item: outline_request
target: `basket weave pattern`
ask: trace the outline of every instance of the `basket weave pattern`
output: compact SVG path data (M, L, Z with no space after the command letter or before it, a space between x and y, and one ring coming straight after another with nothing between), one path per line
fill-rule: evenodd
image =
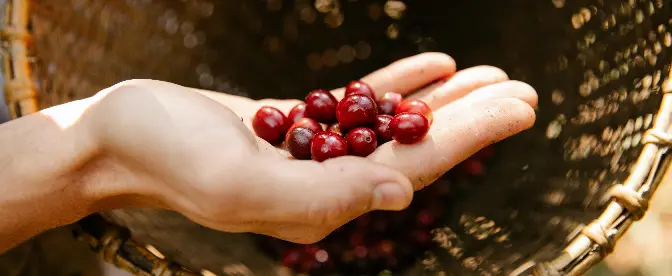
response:
M405 9L392 9L401 1L373 1L368 4L344 1L270 1L254 4L237 1L168 1L74 0L28 1L14 0L7 4L3 27L5 95L14 118L43 108L88 96L116 82L131 78L155 78L191 86L259 97L296 97L320 84L329 89L401 57L432 49L452 54L462 66L484 63L494 64L509 72L512 78L530 82L540 94L540 109L536 128L504 142L501 156L523 156L502 161L480 185L455 185L464 200L450 204L454 215L445 219L445 226L433 231L436 247L408 274L496 275L500 274L579 275L610 253L619 237L645 213L649 201L669 163L670 130L672 106L671 86L663 84L669 73L672 11L669 3L657 0L595 1L579 4L557 0L540 2L508 1L483 8L480 4L406 1ZM106 260L139 275L198 275L203 269L230 274L282 274L279 265L255 251L245 236L220 233L202 228L173 213L157 210L120 211L84 219L77 227L80 237ZM447 28L459 22L466 23L462 28Z

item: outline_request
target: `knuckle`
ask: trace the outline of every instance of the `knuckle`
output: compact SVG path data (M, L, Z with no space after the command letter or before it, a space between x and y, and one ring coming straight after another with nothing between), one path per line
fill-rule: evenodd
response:
M510 85L514 86L515 91L517 91L528 101L535 103L538 101L538 95L536 91L530 84L521 81L511 80L513 81L509 81Z

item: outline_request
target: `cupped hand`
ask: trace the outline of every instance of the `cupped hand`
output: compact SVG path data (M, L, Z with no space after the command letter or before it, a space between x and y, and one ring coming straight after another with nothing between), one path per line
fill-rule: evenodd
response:
M398 170L411 179L415 189L418 190L430 184L450 169L484 147L518 133L531 127L535 121L534 109L537 105L537 93L531 86L523 82L510 80L507 74L499 68L488 66L478 66L456 71L455 61L449 56L442 53L424 53L395 62L362 78L363 81L372 87L378 98L388 92L400 93L407 99L419 99L428 104L433 110L435 120L427 137L423 142L411 145L404 145L392 142L382 145L368 158L373 161ZM274 106L286 115L301 100L285 100L267 99L256 101L245 98L236 100L236 105L228 105L230 98L219 93L204 92L206 96L228 106L243 119L244 123L251 129L252 117L261 106ZM331 91L339 100L343 98L344 87ZM262 142L267 149L271 149L270 145Z
M101 188L102 193L148 198L165 208L177 211L198 223L222 231L259 233L294 242L311 243L320 240L336 228L371 210L401 210L411 202L413 191L429 184L452 167L487 145L529 128L534 122L534 110L537 100L535 91L526 84L510 81L501 70L490 67L477 67L455 72L455 62L444 54L428 53L401 60L363 78L379 95L392 91L425 101L434 109L434 123L427 137L417 144L406 145L390 142L381 146L367 158L339 157L323 162L292 160L275 147L256 137L249 127L251 117L262 105L273 105L287 113L298 101L230 99L211 94L205 97L188 88L164 82L145 80L128 81L109 88L95 96L97 103L85 120L101 144L103 165L114 170L125 185ZM332 92L342 98L342 88Z

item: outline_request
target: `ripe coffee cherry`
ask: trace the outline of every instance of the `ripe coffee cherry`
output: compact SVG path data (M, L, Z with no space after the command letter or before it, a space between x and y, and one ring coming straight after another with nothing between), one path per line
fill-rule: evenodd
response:
M406 113L415 113L420 114L426 117L430 125L432 124L433 120L433 114L431 108L427 104L422 101L418 100L407 100L400 103L395 110L395 114Z
M338 102L334 96L328 91L320 89L321 90L315 90L308 94L305 99L306 106L305 111L305 117L311 118L321 123L329 124L337 120L335 114Z
M324 131L317 134L314 138L311 144L311 153L313 160L320 162L324 161L328 159L342 156L347 155L348 151L346 140L339 135L332 132Z
M336 116L341 127L349 129L349 128L353 128L358 126L371 125L375 122L377 114L377 107L374 100L367 96L358 94L354 94L346 97L338 103L336 111Z
M351 81L345 88L344 96L346 97L350 95L357 94L359 94L367 96L373 99L376 99L375 94L371 87L365 83L361 81Z
M377 101L378 109L378 113L388 115L395 115L395 111L398 106L403 100L403 98L401 94L391 92L387 92Z
M343 131L339 123L335 123L331 125L327 128L327 131L333 132L339 134L341 136L343 136Z
M393 117L389 115L378 115L374 124L374 128L373 129L376 134L378 138L378 143L381 144L386 142L392 140L392 135L390 131L390 128L389 124Z
M294 123L301 119L305 117L305 114L306 104L302 102L292 108L289 113L288 116L290 123Z
M484 171L484 167L482 162L479 160L470 158L461 163L461 165L466 173L469 175L473 176L477 176L482 175Z
M348 132L348 134L344 137L348 145L348 151L350 155L365 157L374 152L377 147L377 139L376 135L373 130L365 127L358 127Z
M265 106L258 110L253 119L252 125L255 132L259 137L274 145L281 143L287 130L287 119L281 111L273 107Z
M290 132L287 133L286 141L288 150L293 157L297 159L302 159L306 160L311 158L311 143L315 136L315 132L307 128L301 127L294 127Z
M323 130L321 125L316 121L312 119L308 118L303 118L292 124L289 128L288 133L291 132L292 129L296 127L301 127L309 129L315 133L319 133Z
M423 139L429 131L429 122L425 116L415 113L401 113L394 116L390 123L390 132L392 135L393 139L403 144L410 144L415 143Z

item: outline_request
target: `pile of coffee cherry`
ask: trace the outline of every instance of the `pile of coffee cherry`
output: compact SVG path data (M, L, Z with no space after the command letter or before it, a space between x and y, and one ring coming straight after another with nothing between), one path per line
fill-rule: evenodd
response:
M433 119L431 108L421 100L403 100L402 95L390 91L378 99L369 85L361 81L354 81L345 87L344 98L339 101L329 91L320 89L312 91L306 96L305 101L295 106L286 117L278 108L267 106L261 107L254 116L252 126L257 136L274 145L284 144L289 153L296 159L312 159L321 162L328 159L346 155L351 155L365 157L374 152L378 146L391 140L404 144L411 144L419 142L427 135Z
M261 249L284 266L297 273L312 275L398 275L424 258L425 252L432 249L433 243L432 230L446 225L446 218L451 217L451 206L460 190L468 188L481 182L488 165L493 161L495 147L489 146L460 163L430 186L414 194L414 200L408 208L400 212L376 211L365 214L341 227L320 242L308 245L296 244L261 235L254 236ZM285 117L281 111L271 107L262 107L254 118L253 126L258 136L275 145L281 145L284 141L287 148L296 159L313 159L319 161L347 154L351 155L366 156L375 150L377 146L393 139L401 143L411 144L420 141L427 133L432 121L431 109L424 103L416 100L404 100L399 93L387 93L376 101L371 87L360 81L355 81L346 86L344 99L339 102L326 90L317 90L312 92Z

